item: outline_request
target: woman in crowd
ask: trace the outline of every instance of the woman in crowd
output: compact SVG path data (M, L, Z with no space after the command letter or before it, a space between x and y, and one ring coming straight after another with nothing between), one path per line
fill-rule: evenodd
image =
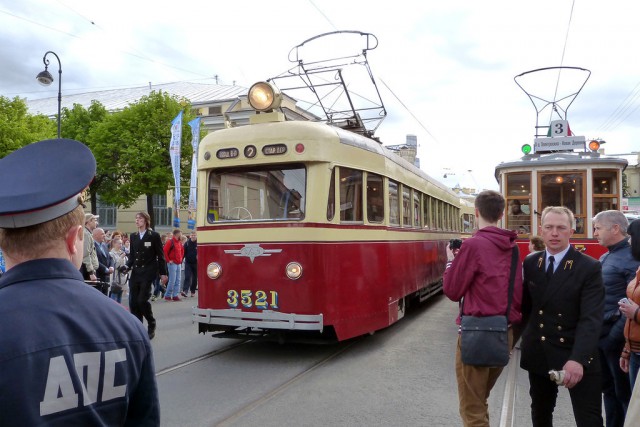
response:
M127 258L125 251L123 249L123 245L121 236L117 236L112 239L110 244L111 248L110 253L114 267L114 272L112 275L110 291L110 297L120 304L122 301L122 297L127 285L128 274L120 273L120 267L126 266Z

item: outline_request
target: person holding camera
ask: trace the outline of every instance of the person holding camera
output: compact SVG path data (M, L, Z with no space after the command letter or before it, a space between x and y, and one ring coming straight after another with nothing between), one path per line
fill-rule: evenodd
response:
M447 256L448 260L444 276L444 293L450 300L458 302L464 298L464 312L459 315L482 316L504 315L507 311L512 258L517 236L515 232L497 227L497 223L504 215L505 201L502 195L495 191L487 190L480 193L475 200L475 208L479 228L474 235L463 242L453 241L447 246ZM489 427L488 400L491 391L502 371L503 367L483 367L464 364L461 357L460 335L458 337L455 364L459 401L459 412L465 427L476 426ZM517 260L512 301L508 315L510 325L521 322L522 276L522 263ZM509 346L513 346L513 331L509 328ZM460 326L460 316L455 322ZM462 243L458 250L458 243Z

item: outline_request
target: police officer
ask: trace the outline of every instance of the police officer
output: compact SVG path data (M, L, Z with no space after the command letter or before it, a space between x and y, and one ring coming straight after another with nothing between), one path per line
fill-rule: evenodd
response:
M160 424L159 406L153 356L147 333L136 318L85 282L79 270L83 255L83 208L81 195L95 175L96 163L91 151L82 143L65 138L32 143L0 159L0 182L11 183L0 187L0 245L5 256L7 271L0 279L0 362L3 372L0 376L0 424L10 426L126 425L155 426Z

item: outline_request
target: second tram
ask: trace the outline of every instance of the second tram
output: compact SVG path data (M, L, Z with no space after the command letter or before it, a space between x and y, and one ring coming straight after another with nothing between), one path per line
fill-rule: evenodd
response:
M606 210L622 210L623 185L623 172L628 164L627 159L604 155L601 151L601 140L586 141L584 137L573 135L566 119L567 106L562 108L556 100L549 101L530 95L517 80L532 73L551 73L572 71L590 74L588 70L575 67L550 67L530 71L516 76L516 83L530 96L538 114L547 108L559 116L547 125L541 126L536 121L536 136L533 147L526 143L522 148L524 156L517 160L499 164L494 171L507 205L502 226L518 231L521 256L528 254L528 243L530 236L535 235L540 225L540 215L546 206L565 206L575 214L574 234L571 241L575 248L597 258L607 251L593 237L592 218L599 212ZM570 99L569 106L580 90L561 99Z

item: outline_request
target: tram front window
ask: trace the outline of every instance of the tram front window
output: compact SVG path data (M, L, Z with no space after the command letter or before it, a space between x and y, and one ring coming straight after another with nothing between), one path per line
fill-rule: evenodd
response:
M271 168L267 167L246 169L218 170L212 172L209 178L207 222L226 221L273 220L296 220L304 218L306 194L306 169L301 165L294 165L286 168Z
M565 206L574 213L576 221L576 234L584 234L585 230L586 204L584 190L584 172L573 172L571 173L549 173L540 175L540 194L541 200L540 207L541 211L548 206Z

